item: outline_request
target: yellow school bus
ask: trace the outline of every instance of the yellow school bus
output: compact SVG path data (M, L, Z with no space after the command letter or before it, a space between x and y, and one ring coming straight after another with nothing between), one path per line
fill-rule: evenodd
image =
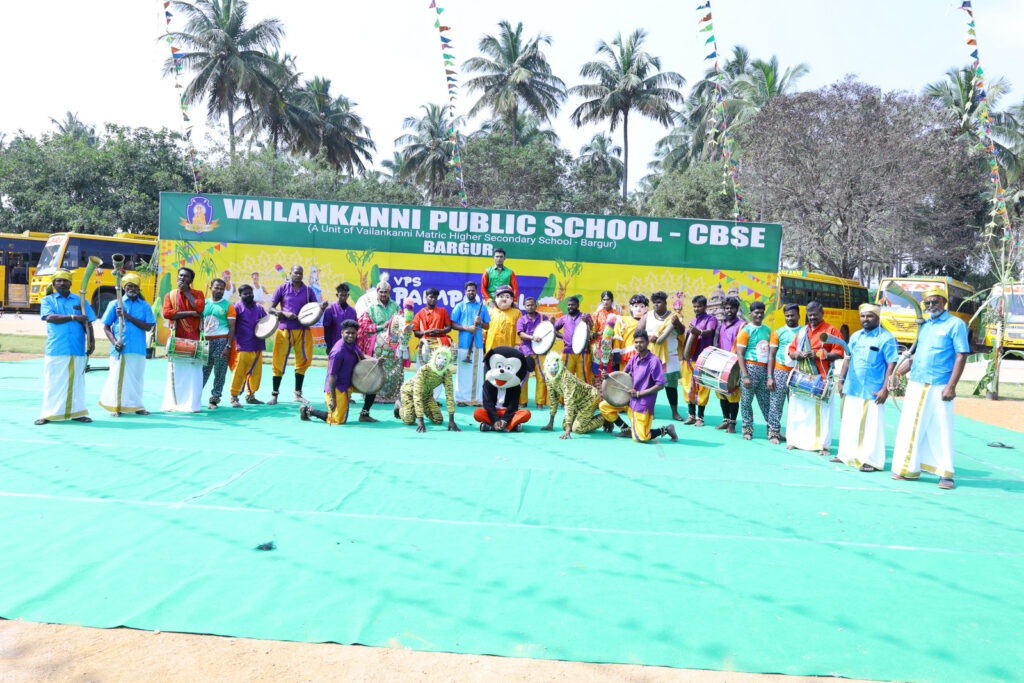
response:
M977 341L979 322L972 323L971 319L978 308L978 302L968 299L974 295L976 290L970 285L948 277L934 276L930 277L886 278L880 279L876 301L881 307L881 325L893 334L901 345L910 346L916 337L918 327L913 305L902 296L885 291L888 284L894 282L908 292L920 307L924 292L937 286L946 292L947 307L951 314L961 318L969 327L969 340L972 345Z
M71 270L73 279L72 291L78 294L86 266L91 256L98 256L102 262L96 269L89 283L86 298L98 315L102 315L108 302L115 298L115 281L112 265L112 256L119 253L125 255L124 272L134 272L143 263L148 264L153 259L157 240L156 236L127 233L118 233L112 236L91 235L70 233L52 233L44 246L31 282L30 298L33 305L37 305L45 295L54 273L60 269ZM147 301L152 303L155 292L155 276L148 273L138 273L141 277L141 295Z
M1004 329L1002 335L1002 344L1003 348L1024 349L1024 280L1010 284L1007 288L1005 298L1002 287L999 283L994 286L989 298L989 310L994 316L1002 305L1007 305ZM985 335L985 344L990 347L994 347L997 328L995 323L986 324Z
M802 325L806 320L805 311L807 303L813 300L821 304L824 310L824 320L839 329L844 339L848 340L853 331L860 328L859 313L859 306L869 301L868 290L856 280L802 271L780 270L778 281L779 305L773 315L771 322L773 329L785 324L783 308L785 304L794 303L800 305L800 320Z
M30 283L41 253L50 234L26 231L20 234L0 233L0 310L27 310L33 307L30 297ZM38 308L37 301L34 308Z

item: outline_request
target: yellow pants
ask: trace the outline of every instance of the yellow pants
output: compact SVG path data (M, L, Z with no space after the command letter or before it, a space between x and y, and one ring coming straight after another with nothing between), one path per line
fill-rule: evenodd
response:
M696 404L704 407L708 404L710 396L710 389L697 383L692 368L692 361L688 361L681 364L681 371L680 386L687 404Z
M542 369L546 355L539 356L531 354L531 356L535 362L535 366L533 372L523 381L520 399L520 405L525 407L528 403L528 382L531 375L535 380L535 402L537 407L545 407L548 403L548 395L545 380L543 376Z
M311 363L313 354L313 335L311 330L304 328L300 330L289 330L277 329L274 338L273 361L273 373L275 377L283 376L289 355L294 346L296 354L295 363L295 373L303 376Z
M607 422L613 422L618 418L620 413L627 412L631 426L633 440L639 442L645 442L650 441L652 437L650 433L653 420L653 413L639 412L634 411L627 406L621 408L613 406L606 401L602 400L599 405L599 411Z
M574 375L588 384L592 384L593 376L589 354L580 354L566 353L564 360L565 370Z
M341 425L346 423L348 414L351 390L351 388L342 393L336 389L334 391L336 403L336 407L332 412L329 408L330 394L325 392L325 400L328 404L328 414L327 425Z
M717 397L721 400L726 400L730 403L734 403L735 404L740 402L741 395L741 391L742 390L738 389L733 393L726 395L716 391L715 393Z
M230 388L231 396L235 397L239 396L244 388L248 395L254 395L260 386L262 373L262 351L250 352L238 351L236 359L236 363Z

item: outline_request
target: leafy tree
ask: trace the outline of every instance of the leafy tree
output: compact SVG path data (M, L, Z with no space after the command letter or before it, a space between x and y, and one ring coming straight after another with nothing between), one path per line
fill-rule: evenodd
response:
M350 174L365 170L365 163L372 161L372 152L376 147L360 115L355 112L356 103L342 95L335 97L330 93L331 79L316 77L306 82L301 95L302 105L318 119L315 137L304 145L311 157L321 153L337 171L345 170Z
M516 127L513 123L518 121L520 112L523 108L545 123L557 114L560 104L566 100L565 83L553 74L545 55L541 50L542 46L551 44L550 36L539 34L530 40L524 39L522 21L513 28L508 20L500 20L498 36L486 35L480 40L478 48L484 56L470 58L462 67L468 73L478 72L482 74L465 82L470 91L482 90L481 97L468 113L471 118L484 109L490 109L496 119L501 118L506 121L506 129L512 133L512 146L519 144Z
M399 181L406 177L408 173L407 166L407 161L403 153L398 151L394 151L391 159L385 160L381 162L381 166L388 172L389 179Z
M283 25L276 19L268 19L247 26L248 3L244 0L197 0L194 4L175 0L170 5L186 17L185 30L168 34L184 47L185 54L179 60L183 67L196 73L184 90L185 102L192 104L206 98L210 120L227 115L230 154L235 154L235 113L243 104L251 111L263 93L274 89L270 75L277 66L267 52L277 48L283 35ZM165 74L175 73L176 64L169 58L164 67Z
M752 61L746 71L732 79L731 86L732 97L730 103L735 112L731 130L736 134L742 134L742 127L748 122L775 97L795 93L797 81L809 72L809 66L803 63L781 70L777 56L773 55L768 61L757 59Z
M425 104L420 107L424 112L422 117L407 116L403 121L403 129L413 131L401 136L395 140L395 145L403 145L401 156L403 160L402 179L410 179L424 187L427 199L432 202L440 193L452 163L455 144L449 139L453 136L447 106L438 104Z
M574 213L633 215L622 200L620 192L620 178L616 173L592 164L575 163L571 165L564 181L566 188L565 202L562 211Z
M593 136L590 142L581 147L578 159L580 165L593 167L599 172L613 175L617 181L621 182L625 169L621 158L622 148L614 144L611 136L599 132Z
M476 132L472 133L470 137L485 137L496 135L514 138L517 144L529 144L535 140L540 140L549 144L558 145L560 138L552 128L542 128L542 122L536 117L528 113L520 113L516 119L516 125L514 131L508 128L509 119L499 119L484 121Z
M624 200L627 196L629 151L628 131L629 113L633 110L664 125L670 125L674 114L672 104L682 102L684 98L679 90L685 83L685 78L674 72L661 72L661 58L649 54L642 47L647 34L643 29L637 29L624 41L619 33L610 45L603 41L598 44L597 54L604 57L604 61L592 61L584 64L580 71L580 77L594 79L595 83L573 86L569 92L589 99L577 107L571 115L571 122L578 127L590 123L609 120L611 132L615 131L621 119L623 130L623 160L622 195Z
M99 140L96 134L94 125L84 123L79 119L77 114L67 111L63 121L59 121L51 117L50 121L56 125L58 130L58 135L81 140L91 146L95 146Z
M723 167L720 161L706 161L697 163L689 168L676 170L665 174L649 197L644 209L652 215L674 217L731 220L734 205L731 185L723 185Z
M252 96L253 108L238 121L240 132L254 139L263 134L269 135L271 149L276 153L282 144L297 150L313 146L318 137L319 120L304 104L302 87L298 84L302 74L295 71L295 59L292 55L275 53L268 57L272 63L268 66L265 76L267 84Z

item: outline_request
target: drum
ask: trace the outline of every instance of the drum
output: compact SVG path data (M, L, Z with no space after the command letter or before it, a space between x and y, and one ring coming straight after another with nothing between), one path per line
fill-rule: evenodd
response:
M812 374L805 373L795 368L788 374L787 385L791 394L807 397L821 403L826 403L830 401L833 392L834 384L831 376L823 378L818 373Z
M590 336L590 328L587 324L587 320L581 316L574 330L571 342L572 350L573 354L581 354L585 352L589 344Z
M613 371L606 376L602 383L601 390L602 397L611 405L618 408L624 407L628 405L631 397L629 392L633 389L633 381L630 375L621 371Z
M255 325L254 334L257 338L266 339L273 336L278 327L278 319L275 315L268 314L259 319Z
M298 322L305 327L312 327L319 321L322 315L322 310L319 303L315 302L311 302L302 306L297 315Z
M533 333L533 338L531 345L533 353L539 356L547 354L554 344L556 337L556 332L552 323L545 319L538 324Z
M739 387L740 377L738 359L736 354L714 347L708 347L699 356L693 367L693 373L697 383L723 394L731 394Z
M383 385L385 378L385 374L378 360L373 358L364 358L355 365L352 376L352 385L356 391L365 395L374 394L378 392Z
M209 354L209 342L202 340L178 339L173 333L168 340L166 348L166 353L169 358L188 359L192 359L205 364Z

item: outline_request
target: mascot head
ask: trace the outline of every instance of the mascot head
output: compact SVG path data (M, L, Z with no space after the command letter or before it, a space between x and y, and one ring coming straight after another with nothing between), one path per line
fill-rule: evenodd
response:
M498 389L509 389L520 385L524 382L528 375L525 356L517 348L505 346L498 346L488 352L484 358L485 380Z
M443 374L448 370L452 360L452 354L449 346L439 346L431 355L429 361L429 366L434 373Z
M648 311L649 301L646 296L639 294L634 294L629 301L630 310L632 317L638 320Z
M543 371L548 380L554 381L559 378L564 369L564 363L561 354L548 354L544 362Z
M502 310L507 310L512 306L513 300L513 290L511 286L504 285L497 288L495 292L495 301L498 308Z

